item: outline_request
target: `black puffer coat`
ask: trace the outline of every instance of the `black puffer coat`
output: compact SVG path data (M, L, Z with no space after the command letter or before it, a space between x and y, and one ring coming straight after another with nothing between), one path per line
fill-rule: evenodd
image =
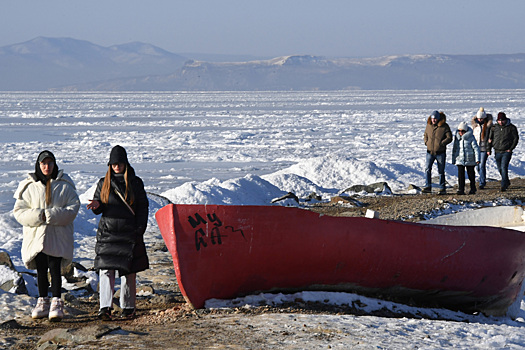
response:
M104 204L100 199L100 193L105 178L99 180L93 199L100 202L100 207L92 211L97 215L102 213L97 232L95 249L96 253L94 264L94 269L119 270L119 276L138 272L150 268L143 237L147 225L149 204L144 187L143 181L135 175L134 169L128 163L128 180L134 193L135 200L131 206L135 214L134 216L118 195L114 192L114 188L118 188L121 194L125 196L125 184L123 175L111 175L111 188L108 203Z

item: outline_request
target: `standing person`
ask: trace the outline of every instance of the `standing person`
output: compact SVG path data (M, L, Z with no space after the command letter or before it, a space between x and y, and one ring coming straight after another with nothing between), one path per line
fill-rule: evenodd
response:
M445 183L446 146L452 142L452 134L449 126L446 122L446 116L443 112L433 111L428 118L424 136L424 142L427 147L426 164L425 170L426 178L425 186L423 189L423 193L431 193L431 180L432 166L435 160L437 161L438 173L440 177L439 188L439 194L446 194Z
M476 193L475 175L475 171L474 167L479 164L480 154L479 147L473 134L473 130L464 122L461 122L455 135L454 140L452 154L452 164L456 165L458 169L458 188L457 195L465 195L465 170L466 168L470 184L470 189L469 194L471 195Z
M514 148L518 145L519 137L516 126L511 123L511 121L504 112L499 112L497 118L497 123L491 129L489 136L489 155L491 148L494 148L496 161L499 172L501 176L501 191L505 192L510 185L510 181L508 175L508 169Z
M38 155L35 166L35 171L20 183L14 195L16 200L13 211L14 217L23 226L22 259L27 269L37 269L37 281L39 297L36 306L32 312L32 319L38 319L48 317L50 321L60 321L63 317L63 302L61 298L61 268L69 265L73 259L74 243L74 226L73 222L78 212L80 204L74 183L68 175L58 168L55 157L52 152L45 150ZM52 301L48 295L49 289L48 270L51 277L51 288Z
M143 182L135 173L128 161L125 149L117 145L111 151L108 164L109 168L104 178L99 180L93 199L87 206L95 215L102 214L97 231L95 251L96 255L94 266L99 272L99 279L100 307L98 317L103 320L111 320L115 279L115 274L117 270L121 281L120 306L122 310L120 317L125 318L131 318L135 316L136 292L136 273L150 268L143 237L147 225L149 205Z
M493 119L492 114L487 114L482 106L481 106L476 115L472 118L471 125L472 123L473 134L476 140L479 147L480 152L479 165L478 163L477 168L479 175L479 189L482 190L486 187L486 163L490 152L488 143L490 130L493 124Z

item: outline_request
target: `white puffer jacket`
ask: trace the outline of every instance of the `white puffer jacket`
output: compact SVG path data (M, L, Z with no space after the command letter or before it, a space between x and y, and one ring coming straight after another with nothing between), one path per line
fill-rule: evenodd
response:
M456 131L454 139L452 154L452 164L466 166L475 166L480 160L480 153L478 145L475 138L473 134L473 130L468 126L465 135L461 135Z
M74 183L68 175L59 170L57 178L49 180L51 185L51 203L48 207L45 202L45 185L30 174L27 178L20 183L14 195L16 200L13 213L17 221L23 225L22 258L27 269L36 269L35 257L40 252L57 257L62 257L62 267L66 266L73 260L74 241L73 237L74 229L73 222L78 212L80 204ZM41 220L44 210L46 221Z

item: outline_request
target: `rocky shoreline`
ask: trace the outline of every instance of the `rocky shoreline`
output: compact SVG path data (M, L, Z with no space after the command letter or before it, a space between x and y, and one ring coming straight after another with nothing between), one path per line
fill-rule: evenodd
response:
M247 309L203 310L192 310L188 308L179 290L175 276L171 257L158 233L153 233L146 242L151 268L137 275L138 290L137 307L137 317L132 320L117 320L104 322L97 319L98 293L85 281L77 280L78 288L63 294L66 316L62 322L52 323L46 320L31 320L30 313L32 306L28 305L25 315L7 317L0 325L0 347L14 349L121 349L145 349L209 348L214 347L238 349L269 348L280 348L287 335L281 332L274 332L247 325L247 321L256 322L256 316L272 313L282 314L293 313L303 314L316 313L337 315L352 314L355 310L333 307L306 305L300 302L278 308L264 306ZM525 179L513 179L511 189L500 193L498 181L489 182L487 188L474 195L457 196L451 187L448 195L426 194L395 194L388 196L367 196L336 199L332 202L312 205L308 209L327 215L352 216L364 216L367 209L377 211L381 219L416 221L424 219L440 211L452 210L454 205L464 205L476 208L495 202L504 205L522 205L525 197ZM0 264L8 265L8 259L3 258ZM25 294L16 297L32 299ZM355 206L355 200L361 204Z

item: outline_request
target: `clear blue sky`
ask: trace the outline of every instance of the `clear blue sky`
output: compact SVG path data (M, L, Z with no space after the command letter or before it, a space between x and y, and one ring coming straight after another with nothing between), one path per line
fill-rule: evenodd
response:
M525 53L525 0L397 0L217 0L28 0L2 0L0 4L0 46L27 41L39 36L54 37L67 37L85 40L104 46L138 41L152 44L175 53L202 53L277 56L295 54L307 54L327 56L371 57L395 54L466 54Z

